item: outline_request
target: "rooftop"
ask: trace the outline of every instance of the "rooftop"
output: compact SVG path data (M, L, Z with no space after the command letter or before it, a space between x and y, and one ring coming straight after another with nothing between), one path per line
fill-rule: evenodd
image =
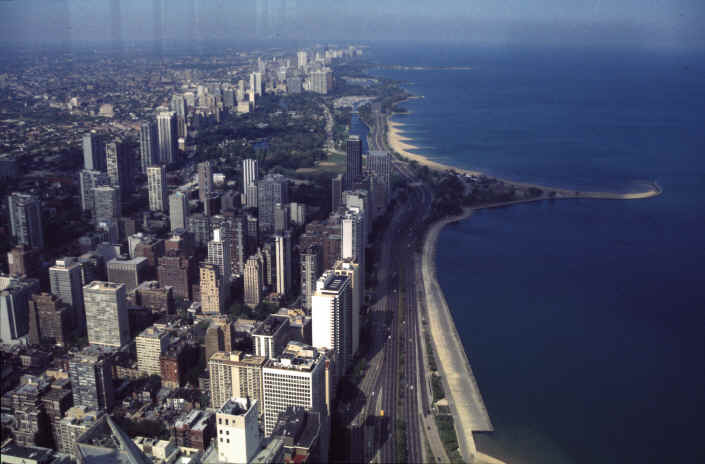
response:
M86 285L83 289L96 290L116 290L121 287L125 287L125 284L121 283L117 283L104 281L93 281Z
M266 358L242 352L243 351L233 351L231 352L216 352L211 356L210 360L222 362L242 365L242 364L254 366L261 366L264 362Z
M232 398L227 401L217 412L220 414L237 415L244 415L249 411L257 404L257 400L252 400L248 398Z
M280 316L271 314L254 329L253 335L268 336L272 336L287 322L287 318Z

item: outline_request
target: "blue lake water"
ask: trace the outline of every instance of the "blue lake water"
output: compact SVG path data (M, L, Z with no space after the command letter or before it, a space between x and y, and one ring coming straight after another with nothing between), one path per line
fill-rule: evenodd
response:
M705 60L702 56L648 53L641 51L477 49L456 47L407 47L384 45L371 53L379 63L424 66L470 66L472 70L375 70L375 74L404 81L409 92L425 97L402 104L410 113L394 117L424 155L459 167L478 169L501 177L563 187L620 191L641 189L646 181L656 180L664 188L663 196L645 200L557 200L478 212L464 222L447 227L438 239L437 272L497 432L476 435L480 449L514 463L582 463L705 462L701 422L705 412L705 118Z

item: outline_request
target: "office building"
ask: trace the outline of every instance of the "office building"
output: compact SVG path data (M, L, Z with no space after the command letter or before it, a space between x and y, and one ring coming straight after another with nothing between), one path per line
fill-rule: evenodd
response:
M29 322L29 344L54 344L63 346L68 342L72 325L70 308L57 297L48 293L33 294L28 302Z
M139 306L150 309L153 313L162 313L173 314L175 310L174 288L170 286L161 286L158 281L144 281L134 290L133 297L134 303Z
M161 372L160 363L160 358L168 343L169 335L166 331L154 326L151 326L141 332L135 338L135 342L138 370L149 375L153 375L160 376Z
M123 347L129 340L129 325L125 284L99 281L94 281L83 287L87 330L89 345L101 345L117 347Z
M180 255L176 252L170 250L166 255L159 258L157 272L160 287L165 288L169 287L173 289L173 293L174 297L186 299L191 299L191 286L195 278L195 273L192 258Z
M258 247L259 239L259 222L256 216L248 214L246 216L247 250L248 256L256 252Z
M218 267L212 264L204 263L200 267L200 293L201 309L204 314L222 314L225 307L227 296L225 287L221 276Z
M69 356L69 377L71 381L74 406L84 406L99 410L110 411L115 403L115 397L112 372L114 350L105 347L89 346Z
M391 155L386 151L380 151L374 150L369 152L367 159L367 171L376 178L384 187L387 200L390 196L391 190L391 166L392 162Z
M255 355L268 359L279 357L289 340L289 317L271 314L263 321L258 323L252 334Z
M339 174L331 179L331 211L336 211L341 205L342 200L343 184L343 174Z
M262 439L258 421L259 413L259 401L248 398L231 398L216 412L216 419L218 462L223 463L250 463L259 451Z
M169 207L170 227L172 232L177 229L187 229L188 223L187 224L189 210L188 201L186 196L182 191L177 191L170 195L169 196Z
M290 342L280 357L266 361L262 369L263 383L264 425L265 435L269 436L278 422L280 415L292 406L298 406L312 412L319 412L323 415L327 415L329 407L332 402L332 376L329 370L329 359L322 351L302 343Z
M236 342L233 327L233 323L229 322L226 317L220 317L217 316L209 318L210 323L206 331L205 338L205 360L208 361L215 352L229 352L233 350L233 342Z
M41 398L49 389L49 383L45 378L30 376L28 380L3 396L3 408L8 407L12 409L14 418L12 430L15 440L20 446L29 446L36 445L38 440L43 433L48 435L49 429L49 422L41 406ZM3 447L2 463L8 462ZM25 462L18 459L18 463Z
M118 257L107 262L107 277L109 282L117 283L121 283L125 285L126 292L132 292L144 280L147 272L148 264L147 258L143 257L137 257L130 259L126 259L123 257Z
M199 213L188 215L188 231L192 234L195 245L206 247L209 240L211 240L211 221L210 217Z
M102 141L100 136L93 132L85 133L82 139L82 145L84 164L84 169L89 170L102 171L106 171L106 163L105 146Z
M218 228L213 230L213 240L208 242L208 263L215 265L222 280L222 289L228 289L232 281L231 243L231 238L222 236L223 229Z
M275 203L274 208L274 234L281 234L288 229L290 220L290 209L288 204Z
M308 55L306 51L298 51L297 54L297 65L298 69L305 70L306 67L308 63Z
M232 237L231 241L232 245L231 249L232 257L232 274L236 276L242 276L244 272L245 261L246 261L248 255L247 246L247 228L244 217L240 215L232 217Z
M106 152L107 173L111 184L114 188L119 188L122 200L126 200L134 190L134 180L135 176L134 161L132 154L128 151L126 146L122 141L118 141L107 143L105 148Z
M94 212L93 217L96 224L104 222L107 223L112 223L117 221L117 219L121 214L121 197L119 188L116 188L112 186L100 186L93 188L94 202Z
M321 248L317 245L313 245L300 252L300 266L301 294L303 307L309 315L311 312L313 295L316 289L316 282L322 273L321 264Z
M65 416L58 422L58 430L56 443L57 451L63 454L69 455L76 459L77 456L77 442L79 437L85 433L89 432L98 422L103 413L100 411L90 407L82 405L76 405L67 410Z
M39 292L39 279L16 278L0 275L0 344L14 344L22 342L21 338L27 335L29 327L29 312L28 303L33 293Z
M49 276L51 293L57 296L61 301L70 306L71 324L78 334L84 334L86 325L85 318L83 292L82 265L73 257L65 257L55 261L55 265L49 268Z
M324 95L329 93L333 88L333 74L331 68L325 68L318 70L316 70L310 73L311 85L310 90L315 93L323 94Z
M345 189L350 189L353 183L357 182L360 178L362 174L362 142L359 136L352 135L348 137L346 144L346 168L344 180L344 184Z
M167 198L167 190L166 167L162 165L158 166L150 166L147 168L148 190L149 206L150 210L166 212L168 207Z
M242 185L243 191L243 204L247 204L250 207L256 207L257 197L250 199L248 197L248 186L255 185L259 177L259 170L258 161L255 159L244 159L242 163L243 177L243 181ZM250 203L254 203L254 206L250 206Z
M149 166L160 164L159 145L157 126L156 122L152 121L146 121L141 124L140 129L140 162L141 172L146 174Z
M295 225L300 227L305 225L306 219L306 214L307 210L306 208L306 204L293 202L289 204L289 221Z
M262 72L253 72L250 78L251 88L256 96L262 96L263 92L263 76Z
M7 253L9 275L15 277L38 277L41 270L41 258L39 249L27 247L27 246L20 244L13 248Z
M341 221L342 238L340 256L344 259L351 259L355 262L359 263L361 275L365 276L365 257L366 241L365 216L356 208L349 208L346 212Z
M42 219L41 203L38 197L28 194L14 192L8 196L8 205L10 220L10 224L12 235L18 244L21 244L29 247L42 249L44 246L44 235Z
M274 229L274 208L277 203L283 204L288 203L288 184L286 178L279 174L270 174L257 183L258 193L258 202L259 230L263 233L272 233Z
M337 261L332 271L339 276L347 276L350 280L352 295L352 314L351 318L352 330L352 357L356 354L359 348L360 322L360 314L365 292L364 277L361 273L361 268L359 264L350 259L346 259Z
M110 186L110 179L106 173L102 171L90 170L81 170L79 173L79 178L81 201L81 207L82 211L90 211L95 219L95 201L94 188L102 186Z
M174 436L175 444L179 447L192 448L202 452L208 449L211 441L215 436L216 432L215 423L215 414L209 411L196 409L193 409L179 416L174 425Z
M337 275L331 271L327 271L318 279L316 290L312 298L312 342L313 346L335 350L340 361L341 372L345 372L350 365L353 357L352 290L351 279L346 275Z
M281 235L275 235L276 261L276 288L278 294L285 295L290 295L291 291L292 273L292 253L291 232L287 230Z
M176 94L172 96L171 105L171 109L175 112L176 116L177 128L177 137L186 139L187 135L186 119L187 111L187 104L184 95Z
M198 173L199 193L199 200L205 203L207 199L209 194L213 192L213 179L212 166L210 161L199 162L197 168Z
M218 408L234 397L248 397L262 402L262 368L266 359L261 356L249 354L237 350L233 351L215 352L208 360L208 366L210 378L211 407Z
M260 261L256 256L250 256L245 264L244 277L244 303L252 308L256 307L260 303L262 298L263 278L263 273Z
M160 164L169 164L176 161L177 153L178 133L176 113L168 111L157 114L158 143L159 149L159 160Z

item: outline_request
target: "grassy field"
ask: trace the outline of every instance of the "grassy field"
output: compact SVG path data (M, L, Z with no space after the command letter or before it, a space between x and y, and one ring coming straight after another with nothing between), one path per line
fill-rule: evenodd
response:
M345 172L345 154L339 153L329 153L328 158L325 160L317 163L316 167L310 168L300 168L296 170L297 173L306 174L327 172L328 173L336 174Z

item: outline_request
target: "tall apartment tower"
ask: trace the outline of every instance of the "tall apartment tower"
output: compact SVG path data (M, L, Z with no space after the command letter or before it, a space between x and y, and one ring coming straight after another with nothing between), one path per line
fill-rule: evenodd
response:
M149 166L147 169L148 187L149 199L149 208L153 211L166 211L168 207L167 198L167 189L166 168L163 164L158 166Z
M252 462L259 450L262 442L262 438L258 422L259 412L259 403L248 398L232 398L216 411L216 419L218 462L225 463L245 463Z
M284 295L289 295L291 292L292 270L292 255L291 232L287 230L283 234L275 236L276 264L276 275L277 273L276 283L277 293Z
M337 275L331 271L326 271L317 282L317 287L312 299L312 342L313 346L335 350L341 363L341 369L344 373L350 365L353 357L352 312L352 289L350 277L343 275Z
M284 204L288 202L288 184L286 178L279 174L270 174L257 183L258 197L259 231L263 233L271 233L274 229L274 207L276 203Z
M136 353L138 370L147 374L161 376L160 357L167 347L169 338L167 331L151 326L144 330L135 337L135 349Z
M319 412L323 415L327 415L328 401L330 397L326 380L326 374L328 358L320 351L313 347L296 342L290 342L285 349L280 358L271 359L266 361L263 367L264 427L266 436L270 436L280 416L289 406L299 406L310 412Z
M29 314L29 340L30 344L36 344L49 343L64 346L68 343L70 335L70 329L72 326L70 307L61 301L57 296L47 293L33 294L32 297L28 302Z
M115 222L121 214L121 206L120 189L112 186L100 186L93 188L94 206L94 211L93 218L96 223L105 222Z
M357 208L349 208L346 212L341 221L341 230L342 234L341 249L341 258L352 260L360 265L360 271L363 276L365 275L366 226L364 214Z
M222 288L227 289L232 281L231 246L231 240L228 240L223 237L223 229L218 228L213 230L213 240L208 242L208 263L214 265L218 268L218 272L222 279Z
M171 105L171 109L175 112L177 121L177 136L180 138L185 138L187 135L186 120L187 108L187 104L184 95L176 94L172 96Z
M244 274L244 303L253 309L255 307L261 302L263 282L263 273L261 264L258 258L254 255L249 257L245 265Z
M169 164L176 161L178 136L176 116L174 112L166 111L168 112L162 112L157 115L158 141L159 151L159 162L162 164Z
M308 61L308 56L306 51L298 51L297 54L297 67L300 69L305 69L307 65Z
M274 206L274 234L281 234L289 228L290 218L290 209L289 204L276 203Z
M69 360L69 377L71 381L74 406L86 406L98 411L103 410L107 411L111 410L115 403L115 397L112 379L112 351L98 346L89 346L84 348L79 352L72 355Z
M134 180L135 172L133 159L123 142L118 140L118 141L107 143L105 148L106 154L107 172L113 187L120 188L121 197L124 201L134 191Z
M198 163L198 169L199 192L199 201L206 203L208 196L213 190L213 183L212 166L210 161L206 161Z
M372 174L385 188L386 197L388 200L391 189L391 155L386 151L370 151L367 158L367 169L370 174Z
M33 293L39 292L39 279L33 279L15 278L0 275L0 343L7 344L12 344L17 343L19 338L27 334L28 330L28 301Z
M321 251L320 247L316 245L312 245L300 253L300 267L301 293L303 301L303 306L308 315L311 313L312 305L312 297L316 290L316 283L321 274Z
M87 330L89 344L110 346L119 348L129 342L129 327L126 292L126 285L101 281L94 281L83 287Z
M244 268L247 257L247 227L244 216L239 215L233 217L232 226L232 247L231 245L232 271L233 275L242 276L244 272Z
M104 150L105 146L102 142L100 136L94 133L90 132L85 134L82 139L82 146L84 162L84 169L89 170L102 171L106 171L106 159Z
M240 351L233 351L229 352L215 352L208 360L208 366L210 377L210 389L211 407L218 408L234 397L247 397L262 401L262 367L266 359L263 357L244 353Z
M140 129L140 164L142 173L147 173L147 167L158 164L160 160L159 153L159 148L157 126L156 121L146 121L141 124Z
M337 261L332 271L337 275L350 277L352 292L352 358L356 354L359 348L360 322L360 315L362 303L364 300L364 275L361 274L361 268L359 264L349 259Z
M74 257L66 257L62 259L56 260L55 265L49 268L49 276L51 293L59 297L60 300L71 307L71 320L73 328L80 334L85 333L86 325L86 318L84 308L83 283L82 280L82 266Z
M169 206L170 226L172 232L177 229L181 229L186 230L188 225L188 216L189 208L187 199L185 194L179 190L169 196Z
M249 207L249 200L247 199L248 191L248 186L256 183L259 178L259 172L258 161L254 159L244 159L242 167L243 175L243 181L242 185L243 191L243 204L247 204ZM256 208L256 198L254 199L255 203Z
M19 244L34 248L44 248L44 236L42 220L41 205L39 198L34 195L14 192L8 196L8 204L10 220L10 224L12 235Z
M344 181L345 185L345 189L351 188L353 183L357 181L362 176L362 142L359 136L353 135L348 137L346 144L346 168Z
M205 263L200 265L200 286L201 308L203 313L208 314L219 314L223 313L226 298L225 291L223 284L223 280L219 272L218 267L212 264Z
M339 174L331 179L331 211L336 211L339 206L341 205L344 179L343 174Z
M81 200L81 207L82 211L91 211L93 215L95 205L93 188L101 186L110 186L110 180L107 174L103 171L91 170L81 170L79 173L79 177Z

